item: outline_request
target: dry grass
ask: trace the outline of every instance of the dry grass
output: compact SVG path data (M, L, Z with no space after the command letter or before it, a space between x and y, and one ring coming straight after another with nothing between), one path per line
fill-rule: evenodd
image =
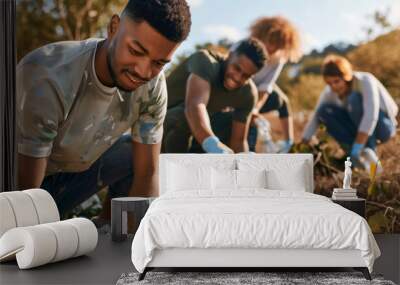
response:
M374 233L400 233L400 129L398 129L395 137L385 144L378 146L378 154L384 169L383 174L371 179L369 174L362 171L355 170L353 173L353 180L352 184L357 190L359 196L367 199L367 219L371 228ZM327 137L323 131L319 131L316 136L321 139L312 147L299 145L303 129L307 120L307 114L297 113L294 122L295 140L296 144L292 151L295 152L312 152L316 163L314 171L315 175L315 193L321 194L330 197L334 188L341 186L343 178L344 158L345 154L335 142L331 138ZM271 122L274 139L282 139L282 134L278 118L275 114L269 114L265 117Z

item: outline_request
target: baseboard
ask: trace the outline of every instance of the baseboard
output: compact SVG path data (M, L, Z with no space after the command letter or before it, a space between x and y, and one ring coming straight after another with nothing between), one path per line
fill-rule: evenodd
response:
M376 261L374 267L374 273L384 274L385 279L391 280L397 284L400 284L400 234L373 234L378 244L381 251L381 255Z

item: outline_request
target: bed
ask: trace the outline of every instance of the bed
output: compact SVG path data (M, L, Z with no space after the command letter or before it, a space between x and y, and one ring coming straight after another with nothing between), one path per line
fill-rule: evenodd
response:
M148 271L155 268L212 267L229 267L245 270L244 268L299 267L350 267L361 270L366 278L370 279L374 261L381 254L366 219L332 202L329 198L319 195L313 194L313 158L311 154L247 154L225 155L199 154L162 154L160 158L160 197L154 200L142 221L135 235L132 245L132 261L135 267L141 274L139 279L143 279Z

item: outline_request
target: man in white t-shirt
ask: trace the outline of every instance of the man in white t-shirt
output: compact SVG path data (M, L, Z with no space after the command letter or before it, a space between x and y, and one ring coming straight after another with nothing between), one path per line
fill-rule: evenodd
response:
M103 218L109 220L110 199L119 196L158 196L158 160L167 105L167 93L165 80L162 70L182 41L186 39L190 30L191 20L189 8L185 0L146 1L129 0L120 17L114 14L110 21L107 38L53 43L34 50L22 59L17 66L17 107L18 145L18 183L20 189L41 187L48 191L54 198L62 215L103 188L108 187L108 196L104 205ZM123 135L130 128L131 135Z

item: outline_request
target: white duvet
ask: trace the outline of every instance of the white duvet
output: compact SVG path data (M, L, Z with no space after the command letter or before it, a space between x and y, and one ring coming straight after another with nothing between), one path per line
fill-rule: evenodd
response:
M154 201L143 219L134 238L132 246L132 261L136 269L141 273L152 258L155 249L176 248L238 248L341 249L359 249L371 273L374 261L380 255L380 251L365 219L354 213L332 202L324 196L298 191L283 191L259 189L242 190L238 191L221 191L210 193L194 191L187 191L167 193Z

